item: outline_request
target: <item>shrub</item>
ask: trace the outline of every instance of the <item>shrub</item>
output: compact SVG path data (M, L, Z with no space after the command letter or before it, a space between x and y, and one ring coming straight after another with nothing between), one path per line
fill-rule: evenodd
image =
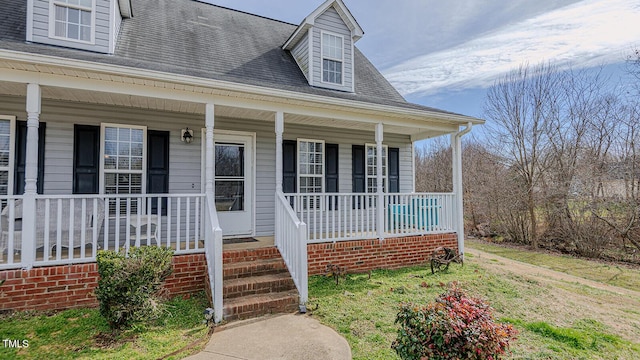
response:
M404 304L398 314L395 322L400 324L397 338L391 346L402 359L433 359L437 360L454 359L499 359L500 355L508 348L510 340L515 339L516 331L511 325L495 323L493 319L492 308L482 300L468 297L454 284L444 293L439 296L434 302L422 307L412 304Z
M100 305L100 313L107 321L113 330L121 329L129 326L136 322L150 320L157 316L161 310L159 298L159 291L164 281L172 273L172 250L158 247L146 246L148 247L132 248L129 252L129 256L111 251L100 251L97 256L98 272L100 276L95 293Z

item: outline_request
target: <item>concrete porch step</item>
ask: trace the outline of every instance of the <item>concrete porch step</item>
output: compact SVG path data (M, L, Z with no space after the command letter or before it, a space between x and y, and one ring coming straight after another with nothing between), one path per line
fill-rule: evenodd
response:
M227 299L224 302L223 318L228 321L235 320L239 320L251 318L267 314L282 313L290 313L298 310L298 293L294 290L265 294L259 294Z
M291 291L295 292L295 285L289 273L287 272L281 272L283 273L271 274L266 274L258 276L237 278L224 281L223 298L227 299L250 295Z
M257 260L250 262L235 262L224 264L223 271L223 278L226 280L247 277L288 272L288 270L282 258L274 258L272 259L267 259Z

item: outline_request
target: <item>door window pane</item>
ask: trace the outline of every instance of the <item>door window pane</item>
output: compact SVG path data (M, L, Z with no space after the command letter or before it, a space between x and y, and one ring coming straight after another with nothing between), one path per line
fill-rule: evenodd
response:
M216 144L215 151L215 171L216 177L244 177L244 146L240 144Z
M244 202L244 188L245 184L244 180L217 180L215 183L215 196L216 210L225 212L228 211L242 211L245 209Z

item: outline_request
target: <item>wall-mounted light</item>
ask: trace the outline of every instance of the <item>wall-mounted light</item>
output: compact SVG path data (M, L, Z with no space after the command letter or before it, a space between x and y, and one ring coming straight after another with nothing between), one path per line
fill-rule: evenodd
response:
M181 130L181 141L188 143L191 143L193 139L193 130L188 128L186 128Z

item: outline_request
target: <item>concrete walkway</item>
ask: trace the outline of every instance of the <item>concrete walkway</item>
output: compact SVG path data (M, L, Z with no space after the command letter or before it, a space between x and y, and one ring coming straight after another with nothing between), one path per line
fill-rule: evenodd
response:
M217 328L205 349L201 352L186 358L190 360L200 360L275 359L285 359L300 360L309 359L318 360L323 359L347 360L351 359L351 350L346 340L332 329L320 324L317 320L305 315L290 315L268 317L256 321L232 323L225 327Z

